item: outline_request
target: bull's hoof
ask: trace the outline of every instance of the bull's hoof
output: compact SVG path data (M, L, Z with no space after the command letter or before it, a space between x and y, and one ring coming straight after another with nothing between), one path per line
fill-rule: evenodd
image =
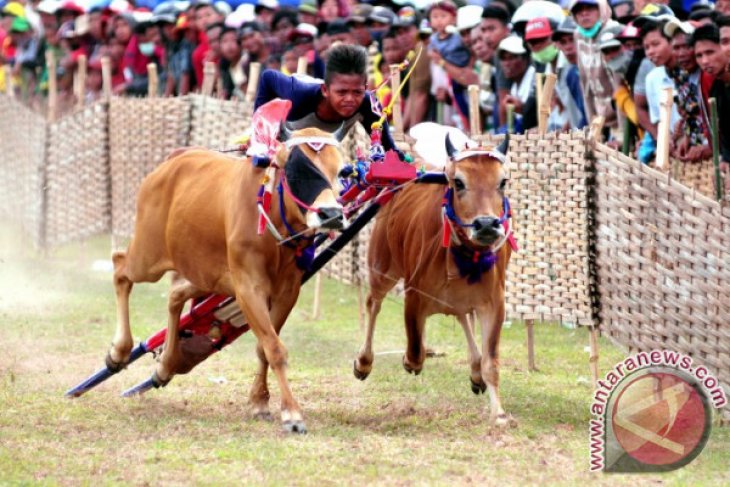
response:
M111 352L108 350L105 360L105 365L108 370L113 374L115 374L119 372L127 367L127 361L116 362L111 356Z
M360 371L357 366L357 360L354 360L353 367L353 373L356 378L362 381L364 381L369 376L370 372L371 371L363 372L365 371Z
M306 434L307 430L304 421L300 420L296 421L290 420L291 421L286 421L282 424L284 432L289 433Z
M487 386L483 381L477 382L476 382L471 378L470 377L471 388L472 392L476 395L483 394L487 390Z
M271 422L273 419L272 414L268 411L258 411L253 414L253 418L256 420L261 421Z
M514 428L518 426L517 420L510 415L506 413L502 413L491 419L492 426L496 427L501 429Z
M406 360L405 354L403 357L403 366L406 371L410 374L413 374L417 376L421 373L422 369L423 368L414 369L411 365L410 366Z

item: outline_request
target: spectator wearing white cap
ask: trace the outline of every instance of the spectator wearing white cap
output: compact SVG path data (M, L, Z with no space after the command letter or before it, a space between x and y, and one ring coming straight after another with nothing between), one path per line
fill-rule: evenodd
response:
M578 66L584 98L586 113L589 121L598 116L604 117L606 127L617 127L616 115L612 106L612 100L613 86L609 78L609 74L602 62L598 39L602 30L609 24L611 17L611 10L607 0L574 0L570 9L572 15L577 25L575 34Z
M525 47L522 39L514 34L502 40L499 45L497 52L505 77L510 83L509 94L500 101L500 111L504 113L501 118L506 121L507 104L514 105L515 119L514 132L521 133L537 126L537 107L535 83L536 70L534 65L530 62L530 53ZM507 129L506 123L498 130L502 132Z
M279 5L278 0L257 0L255 8L256 20L268 30L271 30L272 26L272 22L275 14L279 9Z
M581 129L587 125L583 97L577 65L577 58L574 34L576 27L572 17L566 17L552 34L552 40L563 55L566 61L564 65L559 67L557 74L556 92L558 100L566 117L566 123L563 129Z

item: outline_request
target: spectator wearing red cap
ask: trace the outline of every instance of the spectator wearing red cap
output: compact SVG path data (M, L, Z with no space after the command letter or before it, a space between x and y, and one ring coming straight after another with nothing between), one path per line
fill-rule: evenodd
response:
M552 40L553 28L550 20L546 17L538 17L528 21L525 27L524 39L531 52L531 56L534 61L544 66L543 71L546 73L556 73L559 50Z
M279 4L278 0L257 0L255 8L256 19L267 31L271 30L275 13L279 10Z
M576 34L575 32L578 65L584 97L587 118L591 120L597 116L603 116L607 127L617 127L616 115L612 106L612 99L613 87L608 72L602 62L598 39L602 31L611 20L611 10L607 0L574 0L571 6L571 13L577 25Z

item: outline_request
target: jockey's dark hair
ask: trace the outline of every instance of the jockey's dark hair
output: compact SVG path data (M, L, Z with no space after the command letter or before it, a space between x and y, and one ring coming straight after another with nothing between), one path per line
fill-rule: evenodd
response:
M363 47L354 45L340 44L331 48L328 53L325 71L325 84L329 86L333 76L337 74L354 74L366 77L367 61L367 52Z
M712 24L706 24L698 27L690 37L688 44L693 47L695 46L696 42L701 41L708 41L716 44L720 44L720 33L719 29L716 25Z

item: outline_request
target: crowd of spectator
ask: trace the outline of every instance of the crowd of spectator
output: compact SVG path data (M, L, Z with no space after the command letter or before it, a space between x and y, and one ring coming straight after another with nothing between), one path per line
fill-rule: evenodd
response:
M606 142L628 148L641 162L649 163L655 155L662 88L672 87L674 100L671 116L671 152L674 157L687 162L706 160L712 156L709 99L716 99L719 115L719 139L723 161L730 161L730 66L730 0L654 0L578 0L555 2L541 0L375 0L360 4L355 0L291 0L283 6L276 0L259 0L232 8L225 0L164 1L94 0L87 4L74 0L0 0L0 91L10 90L30 103L42 103L48 89L47 51L54 52L59 99L73 105L73 77L82 54L88 60L85 96L89 101L102 96L101 58L110 58L113 93L144 97L148 92L148 63L158 65L160 95L175 96L201 90L205 63L216 64L216 95L226 99L245 96L251 62L292 75L302 58L306 60L308 77L322 78L329 48L335 43L359 44L373 53L371 87L385 106L392 98L388 66L406 63L413 71L400 97L405 129L423 121L435 121L468 130L468 85L478 85L482 131L528 131L538 126L537 76L553 72L557 78L547 130L581 129L597 116L604 117Z

